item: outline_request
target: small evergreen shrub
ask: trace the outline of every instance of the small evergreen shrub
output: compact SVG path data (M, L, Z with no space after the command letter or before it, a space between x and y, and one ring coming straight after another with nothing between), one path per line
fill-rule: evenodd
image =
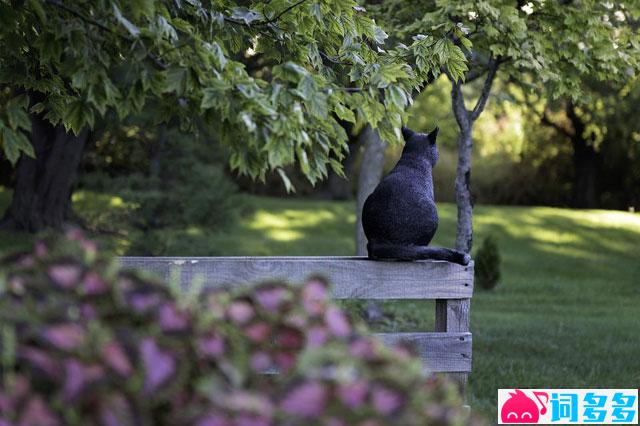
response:
M303 286L293 287L275 282L229 292L188 293L180 297L168 286L135 272L122 272L78 231L70 231L62 241L37 242L32 252L13 255L0 260L0 425L93 425L122 426L145 425L243 426L292 425L379 425L472 424L478 421L465 414L454 384L421 375L421 363L406 347L386 348L330 301L326 284L320 279L309 279ZM263 373L275 369L281 372L277 375Z
M488 235L483 241L481 247L477 250L475 258L475 281L478 286L484 289L493 289L499 282L501 275L500 265L501 259L496 239L493 235Z

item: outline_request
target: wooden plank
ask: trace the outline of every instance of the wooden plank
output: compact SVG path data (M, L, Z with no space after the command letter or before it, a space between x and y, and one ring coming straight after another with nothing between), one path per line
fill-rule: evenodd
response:
M375 335L380 337L385 344L391 345L400 341L408 343L415 348L417 354L423 361L427 370L431 372L445 372L449 373L458 372L467 373L471 371L472 351L472 337L471 333L379 333Z
M245 283L254 283L270 279L282 279L297 285L311 275L322 275L330 281L333 287L333 297L340 299L457 299L471 298L473 291L473 263L466 266L440 261L393 262L373 261L363 257L122 257L118 260L123 268L136 268L155 273L167 280L172 276L172 270L176 270L182 286L187 288L196 276L200 276L204 282L205 288L228 288L234 285Z
M454 333L450 334L442 333L376 333L375 336L379 338L387 345L391 345L396 344L401 341L409 344L414 347L418 356L420 357L424 364L426 373L439 373L466 372L470 371L471 365L471 340L472 338L470 333ZM264 374L278 374L277 368L271 367L263 371Z

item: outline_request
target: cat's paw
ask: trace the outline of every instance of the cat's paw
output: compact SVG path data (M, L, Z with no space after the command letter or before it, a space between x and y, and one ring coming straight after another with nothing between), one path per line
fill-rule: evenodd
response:
M458 261L457 263L459 263L464 266L468 265L470 263L471 259L471 257L469 253L459 252Z

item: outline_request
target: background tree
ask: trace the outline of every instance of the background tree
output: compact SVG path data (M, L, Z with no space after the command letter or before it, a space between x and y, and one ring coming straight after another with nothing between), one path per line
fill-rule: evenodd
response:
M640 91L637 86L637 77L624 83L602 82L587 78L582 85L584 97L579 104L570 99L562 98L552 101L550 97L516 96L518 100L528 106L528 110L533 119L555 131L560 137L560 143L569 142L573 171L571 182L571 192L570 205L577 208L624 208L635 204L638 199L638 175L636 171L640 153L637 142L640 137L640 125L634 117Z
M506 78L513 78L527 83L529 90L550 93L555 98L563 96L578 104L583 100L583 79L586 75L595 80L624 81L637 72L640 52L637 29L639 10L637 5L627 6L619 2L603 2L587 0L554 2L542 1L473 1L459 2L429 1L425 2L393 0L382 3L376 10L376 15L385 22L392 35L402 39L415 32L431 30L448 21L456 24L460 30L449 35L455 43L468 49L469 69L463 81L452 79L452 107L459 129L459 152L456 179L456 198L458 213L456 248L470 253L472 245L471 155L473 144L473 125L485 108L498 70ZM436 54L448 53L444 45L435 45ZM477 98L472 109L468 109L467 104L470 97ZM458 38L458 32L465 33L467 40Z
M201 125L211 130L230 151L229 165L236 171L262 180L267 171L277 171L290 189L290 183L282 167L296 163L312 183L326 176L328 166L340 174L348 136L338 120L368 122L387 142L399 139L399 129L412 92L444 67L457 79L466 68L460 49L443 37L448 30L446 25L431 35L418 38L408 45L384 46L386 35L355 1L305 1L236 2L112 1L62 3L57 0L36 0L24 2L4 1L0 3L0 83L3 89L3 112L0 121L3 152L16 165L14 198L2 225L35 231L46 226L57 227L70 218L70 197L75 172L91 128L104 116L107 120L122 119L152 107L158 124L174 117L185 131L196 132ZM432 47L439 41L451 47L447 54L435 53Z

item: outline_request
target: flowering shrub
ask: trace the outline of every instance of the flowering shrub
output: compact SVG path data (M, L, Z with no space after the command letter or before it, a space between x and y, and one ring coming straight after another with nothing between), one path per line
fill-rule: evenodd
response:
M422 377L420 361L404 347L389 349L368 335L363 325L354 322L329 301L327 285L320 279L310 279L301 287L291 287L277 282L231 292L208 292L177 296L165 285L136 272L122 272L78 231L69 231L63 241L37 243L32 252L13 255L0 261L0 313L1 341L0 426L104 425L109 426L141 425L250 426L283 425L380 425L469 424L454 386L439 379Z

